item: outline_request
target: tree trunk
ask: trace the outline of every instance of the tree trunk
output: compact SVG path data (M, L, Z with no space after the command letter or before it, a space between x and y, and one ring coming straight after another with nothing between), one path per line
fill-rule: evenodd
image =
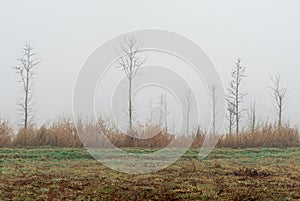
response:
M29 87L29 73L30 72L26 71L26 79L25 88L26 86L25 93L25 97L24 110L25 114L24 115L24 128L26 129L28 126L28 103Z
M282 124L282 100L280 97L279 110L279 116L278 127L281 128Z

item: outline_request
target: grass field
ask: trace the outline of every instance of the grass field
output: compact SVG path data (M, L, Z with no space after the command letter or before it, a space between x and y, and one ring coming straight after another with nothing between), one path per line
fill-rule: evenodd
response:
M196 159L198 154L197 150L189 150L186 155L169 167L154 174L134 175L125 174L111 170L92 159L84 149L63 149L48 147L31 149L15 148L17 149L7 148L0 149L0 200L300 200L300 148L278 149L243 149L239 150L229 149L216 149L205 159L200 161ZM130 151L140 151L138 148Z

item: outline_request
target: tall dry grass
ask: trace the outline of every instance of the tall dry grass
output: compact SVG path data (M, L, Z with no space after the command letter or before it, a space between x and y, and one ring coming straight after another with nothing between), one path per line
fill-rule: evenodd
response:
M297 128L291 128L288 124L282 125L284 126L279 127L275 124L266 124L258 128L253 131L246 130L241 132L239 137L235 135L230 135L228 134L221 137L219 141L218 146L223 147L240 148L263 147L293 147L300 146L300 141L299 132Z
M81 121L78 122L77 127L81 137L83 144L87 147L99 147L97 146L105 147L110 143L120 148L123 147L146 147L150 148L167 146L174 138L174 136L161 131L161 129L157 126L148 124L144 125L140 124L136 126L130 134L130 135L125 131L120 131L115 125L111 125L109 121L104 119L105 118L100 118L97 123L93 123L93 121L88 121L84 123Z
M21 128L16 135L12 143L15 146L46 146L69 147L81 147L81 142L77 134L77 130L74 123L69 119L58 119L49 125L44 125L37 129L36 127Z
M1 121L0 119L0 147L11 146L12 142L13 134L13 130L11 126L8 121Z
M107 120L103 118L99 118L98 122L80 120L75 123L70 118L59 118L50 124L42 126L38 128L34 127L30 127L26 129L22 128L17 131L14 135L12 127L7 121L0 121L0 147L17 146L46 146L69 147L82 147L83 145L90 147L106 146L110 143L118 147L134 147L157 148L165 147L175 139L177 142L176 146L180 147L185 145L192 141L191 147L199 147L203 144L207 131L199 129L195 130L191 136L184 135L176 136L166 132L157 125L147 124L144 125L140 124L135 127L132 136L128 136L126 132L121 131ZM261 147L291 147L300 146L300 140L298 128L293 128L286 124L279 128L274 124L264 124L253 131L247 130L242 131L239 136L227 134L219 136L218 147L242 148Z

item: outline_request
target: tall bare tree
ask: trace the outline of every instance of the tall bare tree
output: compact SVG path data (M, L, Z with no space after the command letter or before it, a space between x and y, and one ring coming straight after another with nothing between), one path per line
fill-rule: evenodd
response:
M161 94L159 100L159 104L160 110L158 123L160 127L163 127L164 121L164 113L165 115L164 108L164 96L165 95Z
M164 105L165 119L165 126L164 124L165 127L164 132L167 133L168 133L168 117L169 113L167 105L167 97L165 93L164 95Z
M241 108L241 104L243 100L243 99L246 95L246 93L241 92L241 87L242 79L246 77L245 72L246 72L246 68L241 65L241 59L237 59L234 70L232 71L230 85L228 89L228 93L226 97L226 99L229 105L231 105L234 110L232 111L235 117L236 136L237 135L239 135L239 127L242 115L242 114L245 110Z
M33 88L34 71L35 67L41 62L38 59L34 50L34 46L30 43L25 43L25 44L22 50L22 56L16 60L20 63L18 65L14 67L16 71L16 73L20 76L20 80L19 81L21 86L20 87L22 91L22 96L19 98L18 103L19 108L22 115L22 121L24 128L27 128L30 123L31 123L34 116L33 101L32 102Z
M257 123L258 125L257 119L256 104L254 101L252 104L251 102L248 112L248 126L252 133L256 130L258 126Z
M132 87L133 81L142 65L143 65L146 59L141 56L142 50L141 43L136 40L134 36L130 36L132 37L127 37L123 39L124 40L120 42L121 50L120 55L118 61L117 67L122 69L124 72L128 80L128 113L129 131L131 132L132 130L134 114L133 99Z
M282 82L280 74L276 74L278 75L272 76L270 77L273 85L274 86L270 87L272 91L272 94L275 106L276 112L278 116L278 127L280 128L282 125L282 115L285 109L287 98L287 87L282 86Z
M212 118L213 130L213 134L216 134L216 122L217 110L216 106L218 98L217 93L216 95L216 90L217 90L215 86L213 86L211 90L211 94L212 106Z
M153 111L153 103L151 99L150 101L149 108L148 121L150 124L152 122L152 118L153 116L152 111L153 113L152 109Z
M159 102L160 108L159 125L162 129L163 127L164 132L168 133L167 132L168 123L167 119L168 115L167 106L167 99L166 94L161 94Z
M192 108L193 98L192 92L189 88L186 92L184 99L184 107L186 114L186 132L187 136L189 134L190 122L190 116Z

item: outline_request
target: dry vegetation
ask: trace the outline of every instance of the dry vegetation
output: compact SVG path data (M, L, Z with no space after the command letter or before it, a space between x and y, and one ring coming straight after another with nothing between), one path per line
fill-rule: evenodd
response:
M0 147L9 146L11 145L12 141L13 130L7 121L1 121L0 119Z
M60 119L47 126L44 125L39 128L32 127L22 128L15 134L9 123L6 121L1 122L0 127L0 147L21 146L46 146L69 147L82 147L82 142L86 143L90 146L99 146L100 144L106 142L97 133L101 132L115 145L119 147L134 147L155 148L164 147L170 143L176 136L167 133L161 132L157 126L149 125L139 125L135 131L135 137L139 137L144 139L132 138L118 130L114 126L110 125L108 121L101 119L96 123L87 122L87 123L78 122L76 126L70 119ZM289 127L287 124L280 127L270 124L266 124L252 131L248 130L242 131L238 136L234 134L230 134L219 136L218 147L242 148L257 147L295 147L300 145L300 139L298 129ZM194 141L191 147L197 147L201 146L207 133L203 130L198 129L193 135L187 136L177 136L183 142L194 137ZM80 140L78 136L78 132L82 133Z
M243 148L256 147L294 147L300 145L299 133L297 128L291 128L287 125L279 127L277 125L267 124L260 128L253 131L246 131L242 132L240 138L235 135L231 134L221 137L221 140L219 142L219 146L222 147Z

